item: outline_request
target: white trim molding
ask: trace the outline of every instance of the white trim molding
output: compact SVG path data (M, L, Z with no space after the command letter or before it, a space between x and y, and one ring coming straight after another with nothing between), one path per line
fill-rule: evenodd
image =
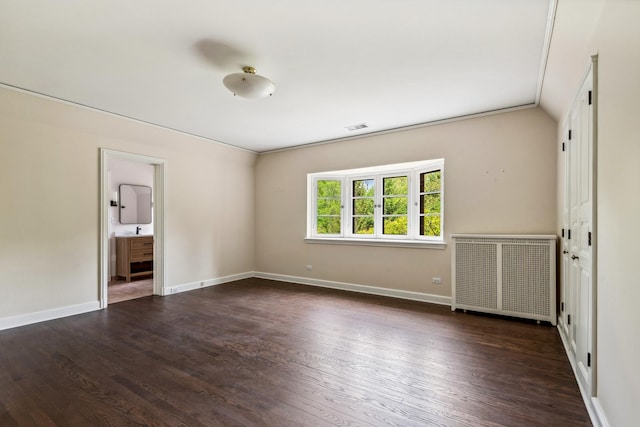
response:
M435 249L445 249L447 244L443 241L411 240L396 240L390 239L386 240L376 239L335 238L312 237L314 238L304 238L305 243L314 244L346 245L359 246L380 246L389 247Z
M396 298L424 302L442 305L451 305L451 298L446 296L399 290L366 285L332 281L302 277L277 274L262 272L255 272L254 277L259 278L293 283L355 292Z
M570 348L562 331L561 325L559 322L557 326L559 335L576 381L582 398L591 421L594 427L609 427L606 417L597 397L590 397L579 381L577 381L577 373L574 359L571 354Z
M110 261L109 252L109 217L108 171L108 163L110 159L120 159L149 164L154 167L154 182L152 191L154 227L153 233L154 239L154 258L153 291L154 295L164 295L166 276L165 242L166 226L166 202L165 185L166 163L165 159L104 148L100 148L100 204L99 208L100 216L100 262L99 266L100 288L100 308L106 308L108 304L108 293L107 289L109 279L108 274Z
M8 317L0 318L0 330L8 329L46 321L53 320L66 317L98 310L101 308L100 301L93 301L84 303L29 313Z
M450 306L452 297L364 285L294 276L251 271L241 273L171 286L162 289L162 295L166 296L254 277L259 278L278 281L368 294ZM101 300L90 302L19 315L0 319L0 330L8 329L94 311L102 309Z
M597 426L599 421L600 427L610 427L610 424L609 424L603 409L600 403L600 401L597 397L593 397L592 399L593 406L597 419L598 420L592 418L593 425Z
M174 294L185 292L206 287L208 287L226 283L240 280L254 277L254 272L245 272L226 276L181 284L164 288L162 295L167 296Z

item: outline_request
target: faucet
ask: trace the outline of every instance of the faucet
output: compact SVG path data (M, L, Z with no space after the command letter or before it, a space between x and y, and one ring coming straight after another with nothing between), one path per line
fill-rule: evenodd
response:
M136 228L136 235L139 235L141 230L141 228L142 227L138 226Z

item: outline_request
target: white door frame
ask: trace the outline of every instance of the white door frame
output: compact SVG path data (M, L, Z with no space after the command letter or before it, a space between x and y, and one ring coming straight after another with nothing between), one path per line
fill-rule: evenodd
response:
M100 288L99 302L102 309L106 308L108 304L108 290L110 257L109 252L109 212L110 204L108 182L108 161L115 158L154 165L153 206L153 215L154 253L153 274L154 280L153 295L164 295L166 269L164 253L165 231L165 159L101 148L100 153L100 240L100 246L99 250L100 262L99 278Z

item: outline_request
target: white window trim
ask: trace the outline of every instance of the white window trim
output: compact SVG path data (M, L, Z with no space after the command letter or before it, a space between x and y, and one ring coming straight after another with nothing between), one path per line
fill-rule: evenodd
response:
M307 237L303 240L307 243L314 244L348 245L357 246L379 246L388 247L411 248L445 249L447 245L446 242L438 240L433 240L429 241L425 240L390 239L363 239L335 237Z
M444 238L444 158L424 161L387 165L374 167L307 174L307 233L305 239L305 243L343 244L350 245L384 246L413 248L429 248L444 249L446 245ZM382 235L381 220L382 214L375 214L376 230L378 234L368 235L353 234L351 228L351 184L355 179L372 178L376 180L376 192L375 205L382 204L382 178L392 176L408 176L409 181L408 210L408 227L406 236ZM418 227L414 223L419 214L418 206L419 202L417 187L419 183L419 173L441 170L441 186L440 237L418 236ZM342 181L341 191L342 205L341 224L341 234L324 234L320 235L316 233L316 181L321 180L330 180L333 179Z

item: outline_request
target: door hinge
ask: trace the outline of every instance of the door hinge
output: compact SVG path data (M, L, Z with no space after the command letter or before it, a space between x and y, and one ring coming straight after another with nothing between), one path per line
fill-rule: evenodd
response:
M561 312L565 311L564 310L564 302L561 302Z
M568 133L568 139L571 140L572 138L572 130L569 130Z
M591 354L589 351L587 354L587 366L590 367L591 365Z
M563 141L562 146L562 150L564 153L565 149L565 144Z
M572 230L568 229L568 238L570 241L571 237L571 231Z
M561 230L561 237L564 238L565 236L565 230L563 227Z
M592 233L590 232L588 232L588 246L591 246L592 244Z
M568 325L571 325L571 315L568 315L568 319L567 321Z
M592 91L590 91L592 90L588 91L588 105L591 105L592 103Z

